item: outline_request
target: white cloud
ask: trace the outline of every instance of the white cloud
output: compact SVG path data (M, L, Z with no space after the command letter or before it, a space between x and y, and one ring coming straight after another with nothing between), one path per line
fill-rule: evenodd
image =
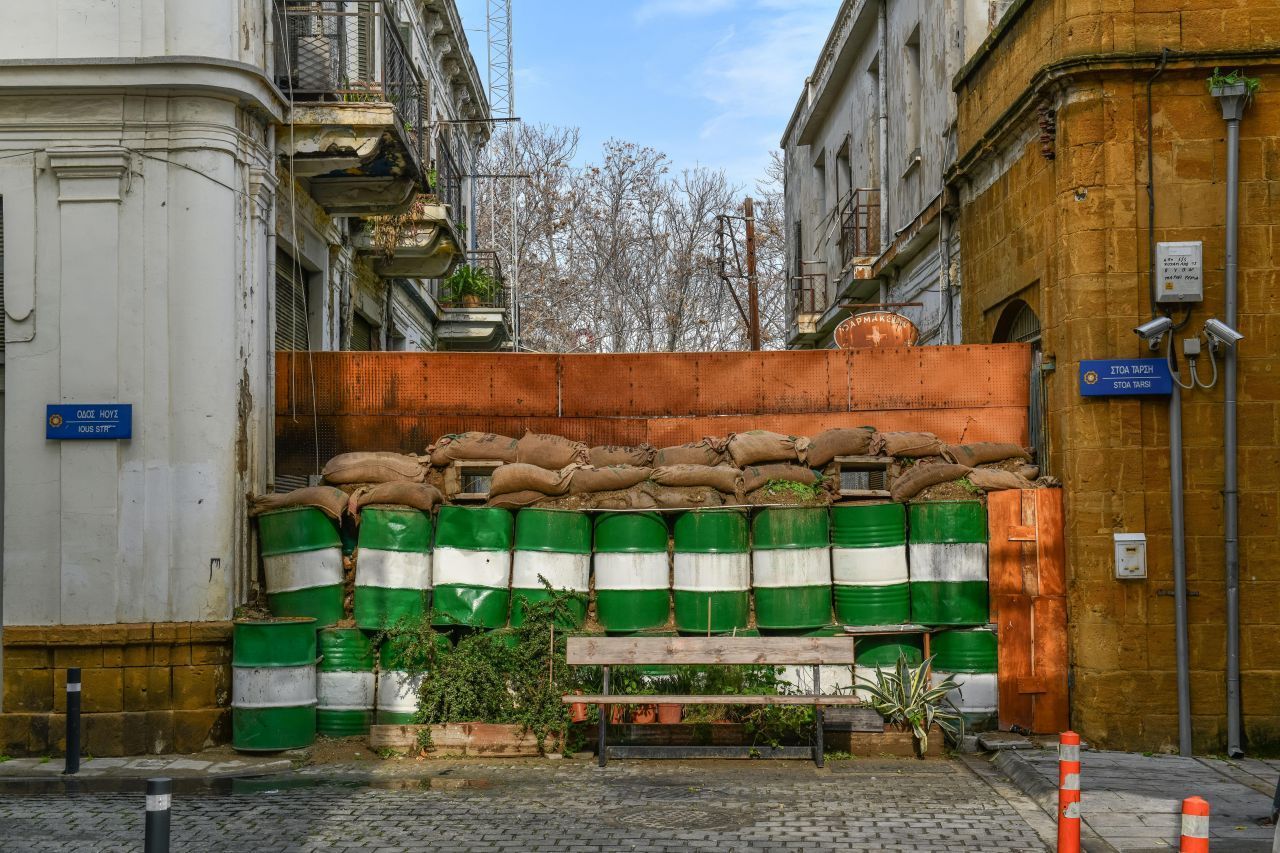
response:
M741 0L645 0L634 13L635 20L639 23L645 23L652 20L670 17L701 17L718 13L738 6Z

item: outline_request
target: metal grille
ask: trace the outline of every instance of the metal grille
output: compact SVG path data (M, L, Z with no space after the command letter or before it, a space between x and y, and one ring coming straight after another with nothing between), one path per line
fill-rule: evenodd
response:
M880 253L880 190L873 188L860 188L853 191L842 207L841 212L841 223L840 246L842 261L845 265L856 257L874 257Z
M282 252L277 254L276 273L276 324L274 332L274 343L276 351L304 351L309 349L307 300L305 274L291 256Z
M449 206L450 214L454 222L462 222L464 214L462 204L462 191L463 175L446 136L442 135L436 142L436 169L437 173L435 191L440 201Z
M354 314L352 321L350 351L365 352L373 350L374 331L371 323L365 318L359 314Z

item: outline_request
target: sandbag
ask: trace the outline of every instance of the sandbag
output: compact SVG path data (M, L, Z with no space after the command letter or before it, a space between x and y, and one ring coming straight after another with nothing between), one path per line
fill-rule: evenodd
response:
M573 494L593 493L626 489L648 480L653 469L646 467L619 465L606 467L584 467L575 469L571 475L568 493Z
M1034 481L1040 478L1040 467L1033 464L1024 464L1016 467L1013 472L1030 481Z
M611 445L591 447L588 452L588 460L590 465L599 468L623 465L642 467L648 467L652 465L655 451L651 445L645 443L635 446Z
M950 445L943 448L941 455L949 462L975 467L981 464L991 463L1016 458L1030 461L1031 456L1022 447L1011 443L982 442L963 445Z
M1035 484L1015 472L996 469L975 468L970 470L967 476L970 482L975 486L986 491L993 491L1015 489L1028 489L1035 488Z
M869 426L857 428L835 428L826 430L810 438L806 449L805 460L811 468L825 468L836 456L867 455L875 430Z
M303 487L287 493L278 493L249 497L249 514L255 516L270 511L294 507L309 506L319 509L335 520L340 520L348 505L348 495L340 489L328 486Z
M548 496L540 492L525 490L490 497L485 506L509 509L517 509L527 507L548 499Z
M726 502L724 497L718 490L707 487L671 487L650 483L644 488L654 507L666 509L699 508L724 506ZM632 508L645 508L637 501Z
M875 432L870 443L870 452L875 455L915 458L940 455L946 445L934 434L925 432Z
M779 463L744 468L742 472L742 487L744 493L749 493L764 486L771 480L777 480L800 483L805 485L816 486L821 480L820 476L809 468L798 465Z
M624 490L611 493L605 493L594 496L593 509L652 509L659 506L648 489L661 488L651 483L646 483Z
M479 460L509 462L516 462L517 444L516 439L492 433L467 432L442 436L429 450L431 458L431 464L438 467L445 467L457 460Z
M423 483L394 482L359 488L350 495L347 512L356 516L362 508L371 505L388 505L408 507L429 513L444 500L442 493L434 486Z
M788 436L764 430L753 430L732 435L728 440L727 449L734 464L739 467L774 462L796 462L802 459L809 442L805 437Z
M329 460L322 471L322 476L325 482L332 485L396 482L422 482L425 478L425 469L418 457L391 452L352 452L339 455Z
M575 467L571 466L557 472L527 463L509 463L497 467L493 472L489 492L490 497L522 491L535 491L547 496L559 496L566 493Z
M732 494L737 491L740 473L738 469L730 466L716 466L689 464L679 464L655 468L650 478L659 485L674 487L695 487L700 486L712 488L718 491Z
M894 480L890 489L891 498L898 502L905 502L916 496L920 491L930 486L963 478L971 472L967 466L950 463L939 463L927 465L916 465Z
M550 470L560 470L571 464L585 464L588 458L587 445L556 435L527 432L517 443L516 462L533 465Z
M692 465L715 466L724 461L725 440L707 437L699 441L660 449L655 453L653 465L656 468L680 465Z

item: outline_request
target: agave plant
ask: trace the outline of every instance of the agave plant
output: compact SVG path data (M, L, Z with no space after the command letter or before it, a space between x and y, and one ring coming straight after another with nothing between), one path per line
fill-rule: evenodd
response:
M928 731L935 725L956 741L963 735L964 725L963 716L947 696L949 692L960 686L950 677L930 687L929 676L932 657L913 669L901 653L893 670L876 669L874 682L866 680L856 688L864 691L870 706L884 717L889 723L910 728L919 745L921 754L928 749Z

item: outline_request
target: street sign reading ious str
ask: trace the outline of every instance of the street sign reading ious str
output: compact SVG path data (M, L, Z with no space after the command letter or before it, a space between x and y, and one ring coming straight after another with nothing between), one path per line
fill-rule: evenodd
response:
M1172 378L1166 361L1160 358L1087 360L1080 363L1079 384L1082 396L1165 395L1172 393Z
M116 440L131 439L132 427L132 404L48 404L46 408L46 440Z

